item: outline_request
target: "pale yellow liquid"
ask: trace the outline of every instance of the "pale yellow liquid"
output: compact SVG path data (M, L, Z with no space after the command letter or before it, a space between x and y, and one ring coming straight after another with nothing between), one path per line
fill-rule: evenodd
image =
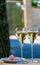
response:
M33 42L34 44L34 41L36 38L38 34L38 32L33 31L29 31L28 34L30 36L32 44Z
M20 42L23 44L23 43L26 38L27 33L25 32L20 31L16 33L18 34L17 35L18 37Z
M27 33L22 31L18 31L17 34L19 40L21 45L21 57L23 57L22 49L24 41L26 38Z

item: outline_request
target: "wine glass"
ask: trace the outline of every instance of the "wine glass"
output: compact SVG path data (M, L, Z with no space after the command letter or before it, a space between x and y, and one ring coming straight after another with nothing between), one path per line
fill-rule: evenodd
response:
M21 47L21 58L23 58L23 54L22 49L24 42L25 38L26 40L27 33L27 29L26 32L24 28L23 30L15 32L17 33L18 40L20 41Z
M30 62L38 62L35 60L33 60L33 48L34 42L38 35L38 30L31 30L33 31L28 31L28 37L30 41L31 45L31 51L32 61Z

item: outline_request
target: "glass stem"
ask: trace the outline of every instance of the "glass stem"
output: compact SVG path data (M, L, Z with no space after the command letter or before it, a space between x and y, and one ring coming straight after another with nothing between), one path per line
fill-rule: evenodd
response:
M21 43L21 59L23 56L22 48L23 46Z
M32 63L33 61L33 43L31 43L31 49L32 59Z

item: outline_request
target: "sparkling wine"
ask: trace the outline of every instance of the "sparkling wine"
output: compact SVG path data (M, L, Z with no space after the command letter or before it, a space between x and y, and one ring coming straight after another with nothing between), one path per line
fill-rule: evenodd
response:
M28 34L30 37L32 43L34 43L34 41L36 38L38 34L38 32L34 31L29 31Z
M21 46L21 57L23 57L22 49L24 41L26 38L27 32L21 31L17 31L17 36L20 42Z
M23 43L26 38L27 32L19 31L18 30L17 35L19 40L23 45Z

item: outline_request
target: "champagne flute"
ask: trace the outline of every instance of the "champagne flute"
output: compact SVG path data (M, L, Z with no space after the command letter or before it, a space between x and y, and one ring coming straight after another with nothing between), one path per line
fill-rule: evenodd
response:
M21 46L21 59L23 56L22 48L23 46L24 40L26 39L27 33L27 28L23 28L21 31L17 28L16 30L17 36Z
M32 58L32 62L34 62L33 59L33 48L34 42L38 34L38 31L28 31L28 35L30 40L31 46L31 52Z
M21 45L21 59L23 56L22 49L25 38L26 40L27 32L23 31L17 31L17 35Z

